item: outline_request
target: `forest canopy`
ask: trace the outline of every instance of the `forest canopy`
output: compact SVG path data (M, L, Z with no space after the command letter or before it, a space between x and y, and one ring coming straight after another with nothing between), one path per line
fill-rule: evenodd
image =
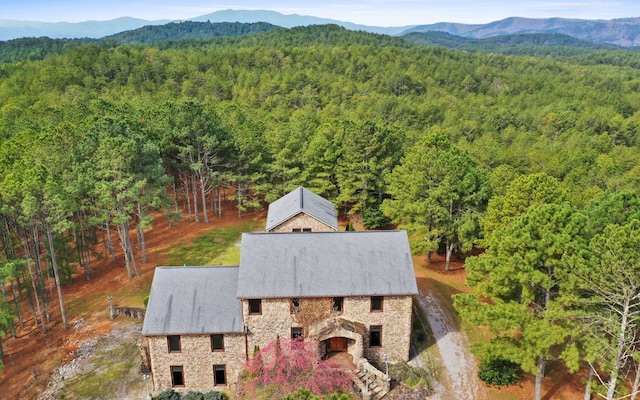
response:
M489 223L516 230L531 220L498 212L495 206L513 200L509 184L535 174L566 202L544 215L564 215L624 190L637 194L640 183L640 74L638 56L632 52L603 50L556 58L473 53L412 44L400 38L345 30L336 26L313 26L256 33L235 37L197 38L143 45L119 45L113 42L62 42L34 39L29 47L16 47L23 55L0 65L0 240L3 246L4 279L25 291L38 291L36 321L46 321L49 302L43 271L50 266L58 286L70 280L76 267L91 275L90 244L103 241L106 253L115 258L115 238L123 249L129 278L137 274L136 262L145 262L144 233L162 213L172 219L180 211L192 220L207 222L222 212L221 201L228 194L235 200L239 215L302 185L336 203L343 215L360 219L367 228L383 227L392 221L409 230L415 247L430 252L446 241L447 251L495 243L483 218L489 207ZM517 212L534 219L535 212L513 206ZM407 199L424 209L412 209L397 199ZM479 189L471 192L458 181L470 182ZM433 179L427 186L415 180ZM49 47L35 51L34 43Z

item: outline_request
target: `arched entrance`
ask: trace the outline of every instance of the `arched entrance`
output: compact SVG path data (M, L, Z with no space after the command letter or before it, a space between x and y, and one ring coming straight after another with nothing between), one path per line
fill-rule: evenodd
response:
M366 329L363 324L340 317L332 317L316 324L309 329L309 336L316 339L320 344L320 356L324 356L330 353L336 353L345 352L353 356L353 360L359 360L363 355L363 337L366 333Z

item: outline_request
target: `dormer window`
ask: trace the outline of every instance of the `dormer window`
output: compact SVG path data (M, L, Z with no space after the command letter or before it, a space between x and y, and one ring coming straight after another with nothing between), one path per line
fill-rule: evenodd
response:
M262 313L261 299L250 299L248 300L249 306L249 314L252 315L261 315Z
M300 300L297 298L293 298L292 300L291 298L290 312L293 314L298 312L299 310L300 312Z
M168 337L167 335L168 351L171 353L177 353L181 352L181 337L178 335L169 335Z
M385 299L381 296L372 296L371 299L371 304L370 311L373 312L382 312L383 310L383 299Z
M342 297L334 297L333 300L333 310L336 312L341 313L343 312L343 308L344 298Z
M211 345L212 351L216 352L217 351L224 351L224 335L222 334L212 334L211 337Z

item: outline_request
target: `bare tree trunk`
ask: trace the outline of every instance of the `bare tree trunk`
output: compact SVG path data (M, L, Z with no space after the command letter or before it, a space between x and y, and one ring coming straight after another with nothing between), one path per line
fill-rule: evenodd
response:
M127 230L124 222L118 225L118 232L120 239L121 246L123 250L125 261L125 265L128 279L131 280L132 278L130 259L130 253L128 250L128 244L125 235L128 235L128 230Z
M193 205L195 220L195 222L200 222L199 215L197 193L196 181L194 173L191 173L192 195L193 193Z
M32 286L33 286L34 298L37 310L38 316L42 325L43 333L47 333L47 329L46 324L43 317L43 313L41 309L40 304L38 297L38 291L34 274L31 268L30 264L28 264L29 272L31 276ZM35 324L37 328L38 322L38 317L34 316Z
M108 245L109 253L110 251L112 257L112 261L117 261L117 259L113 242L111 235L110 226L110 224L107 220L106 225L106 232Z
M221 185L222 187L221 182L218 186L217 190L218 206L218 217L222 217L223 216L222 207L222 200L221 189L222 191Z
M239 179L238 182L236 190L237 204L238 214L238 218L242 218L242 194L241 183Z
M141 251L142 261L143 264L146 264L148 262L147 259L147 254L145 241L144 230L141 228L137 227L136 230L139 243Z
M138 238L141 251L142 263L145 264L148 262L147 257L147 253L146 248L144 231L142 228L138 227L136 228L137 236Z
M145 264L147 263L147 255L145 239L144 230L140 223L142 219L144 210L142 206L139 202L137 206L138 210L138 222L136 225L136 232L139 246L140 246L142 258L142 263Z
M640 388L640 361L636 361L635 370L635 376L632 388L630 400L636 400L638 392L639 392Z
M135 254L134 249L131 242L130 227L130 223L128 220L126 223L127 230L126 231L126 238L128 242L128 247L130 254L130 260L134 270L135 276L139 276L139 272L137 264L135 260Z
M86 272L86 280L91 280L93 271L88 253L88 247L86 241L83 223L84 217L82 211L78 211L78 216L80 236L80 242L78 243L77 233L74 228L74 236L76 243L76 247L80 250L78 255L80 260L80 263Z
M13 281L12 280L11 285L14 302L16 309L18 319L21 329L24 330L24 324L22 315L18 300L18 295Z
M63 321L64 329L68 330L69 325L68 324L64 302L61 287L57 262L57 259L53 241L53 236L51 227L48 221L45 221L45 225L47 236L49 243L50 255L51 259L58 296L60 306L61 314Z
M616 355L613 364L609 373L609 380L606 398L608 400L613 400L615 395L617 385L617 381L620 368L623 366L623 356L625 349L626 341L625 339L629 323L628 319L630 311L630 300L628 296L625 299L621 316L622 318L620 326L620 330L616 347Z
M33 234L32 241L34 259L35 261L36 270L38 277L38 287L42 300L44 315L47 324L50 322L49 301L46 294L46 288L45 279L42 266L40 254L40 244L39 235L37 227L34 224L32 230Z
M183 193L183 207L188 213L189 221L193 221L191 203L189 190L189 186L188 177L186 173L182 172L180 174L181 186Z
M174 204L175 212L177 213L179 212L178 195L177 185L176 183L175 174L174 177L172 185L173 192Z
M446 271L449 271L450 269L450 265L452 252L453 250L453 246L450 240L447 239L446 244L446 254L445 267Z
M200 179L199 179L202 204L203 216L204 223L209 223L209 220L207 208L207 203L206 199L207 189L206 178L202 176L202 172L200 175Z
M591 400L591 388L593 377L593 369L590 364L589 367L589 372L586 383L584 396L583 400Z
M534 400L542 400L542 383L545 373L545 368L546 360L544 357L540 356L537 363L538 369L535 379Z

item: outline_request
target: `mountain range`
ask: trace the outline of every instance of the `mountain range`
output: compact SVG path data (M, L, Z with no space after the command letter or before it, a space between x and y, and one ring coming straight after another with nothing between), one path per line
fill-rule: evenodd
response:
M537 19L514 17L485 24L467 24L443 22L434 24L398 27L379 27L362 25L330 19L293 14L287 15L272 11L234 10L224 10L188 19L189 21L212 22L241 22L246 23L263 22L286 28L298 26L335 24L348 29L391 35L404 35L417 32L442 32L463 37L479 39L506 35L548 33L567 35L579 39L599 43L606 43L627 47L640 46L640 17L608 20L588 20L555 18ZM106 21L89 21L77 23L69 23L65 22L53 23L7 20L0 20L0 40L4 41L24 37L77 38L99 38L151 25L161 25L174 21L166 20L151 21L126 17Z

